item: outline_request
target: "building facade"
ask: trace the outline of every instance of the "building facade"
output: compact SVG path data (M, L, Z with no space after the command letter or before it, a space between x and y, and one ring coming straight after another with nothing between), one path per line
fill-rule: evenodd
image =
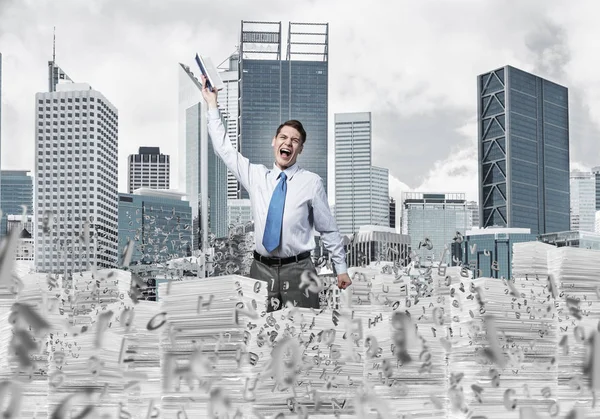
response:
M373 225L389 227L390 223L389 200L389 170L386 168L371 166L371 181L370 196L371 202L370 206L371 212L371 219L368 225Z
M252 208L251 207L250 199L229 199L227 203L228 209L228 227L234 226L245 225L249 222L253 220Z
M407 266L409 262L410 238L406 235L397 233L394 229L386 226L379 226L367 225L361 227L352 237L349 243L345 246L347 263L348 267L356 267L369 265L370 263L379 261L396 262L402 266Z
M595 181L596 202L596 211L600 211L600 166L597 166L592 168L592 173L594 177Z
M57 272L90 270L95 263L98 268L111 268L116 266L118 238L117 230L118 212L117 171L118 165L118 111L102 94L84 83L58 84L55 92L36 93L36 167L35 172L36 190L34 206L35 214L35 264L37 272ZM85 234L88 223L90 234Z
M31 171L23 170L4 170L0 172L0 202L2 213L2 217L0 223L0 237L5 236L8 232L8 217L11 215L22 215L24 210L22 206L26 206L26 215L33 215L33 180L29 173ZM28 231L33 235L33 230Z
M480 221L481 227L503 227L530 228L533 234L569 230L569 134L568 89L552 82L510 66L506 66L478 76L478 148Z
M570 175L570 231L576 231L595 232L596 197L596 181L595 177L592 173L586 172L573 171Z
M529 229L519 228L485 228L487 229L468 230L463 237L463 241L458 245L459 253L453 252L452 259L452 265L455 266L461 261L463 266L468 267L473 273L474 277L512 278L512 267L513 245L515 243L528 242L537 240L537 236L531 233ZM458 248L455 245L453 249Z
M600 235L599 233L583 231L563 231L565 232L550 233L539 236L539 241L559 247L576 247L595 250L600 250Z
M477 202L473 201L468 201L467 203L467 207L469 216L468 225L467 229L475 228L479 228L479 206Z
M173 191L142 188L137 190L132 194L119 193L119 219L118 224L119 254L123 255L125 249L130 241L134 246L131 260L131 264L150 264L163 263L172 259L191 255L192 247L192 212L188 201L182 200L183 194Z
M394 198L393 197L389 197L389 218L390 222L389 226L395 229L396 227L396 202Z
M424 264L428 261L433 261L447 263L451 262L451 250L443 250L451 244L457 232L464 234L468 225L468 209L464 193L431 193L405 192L403 196L402 233L409 235L411 242L411 248Z
M128 160L128 193L132 193L137 189L141 188L160 189L170 189L170 155L160 154L160 147L140 147L138 153L129 155Z
M281 49L283 40L281 22L242 22L239 59L239 150L250 162L271 168L274 163L274 154L271 142L279 125L286 120L295 119L301 121L307 133L306 145L298 160L299 165L321 177L327 190L328 120L328 24L302 23L289 23L285 59L282 59ZM248 192L242 189L240 198L248 198Z

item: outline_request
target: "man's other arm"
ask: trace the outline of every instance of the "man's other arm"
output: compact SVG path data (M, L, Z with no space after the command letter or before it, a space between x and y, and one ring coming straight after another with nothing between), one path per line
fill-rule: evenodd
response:
M341 234L340 234L335 220L328 204L327 196L324 187L322 179L320 177L315 180L315 193L312 204L313 210L314 226L316 230L321 234L322 240L326 248L330 253L338 276L347 273L347 268L346 257Z

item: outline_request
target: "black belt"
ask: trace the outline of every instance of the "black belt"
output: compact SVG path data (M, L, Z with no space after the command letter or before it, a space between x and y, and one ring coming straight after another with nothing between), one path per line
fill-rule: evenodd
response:
M254 259L269 266L281 266L289 264L294 262L298 262L307 258L310 257L311 252L307 251L298 255L284 258L268 257L260 255L258 252L254 251Z

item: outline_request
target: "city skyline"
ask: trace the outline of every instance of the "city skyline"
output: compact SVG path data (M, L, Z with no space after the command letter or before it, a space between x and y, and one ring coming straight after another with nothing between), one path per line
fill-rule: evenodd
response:
M570 92L572 150L571 169L595 166L598 146L592 140L600 132L592 116L600 113L600 106L594 102L593 58L586 53L587 44L582 36L591 30L587 18L594 13L575 13L555 2L519 4L509 15L498 2L448 4L432 2L427 4L400 3L396 6L401 13L382 17L363 7L348 11L369 18L372 14L379 19L373 29L358 33L335 13L335 3L325 7L301 2L289 10L274 2L262 2L263 7L228 7L220 4L209 9L219 24L192 17L203 15L194 10L206 12L205 6L182 1L160 16L151 5L126 24L118 24L98 45L90 40L108 24L107 16L119 16L128 11L133 3L97 4L72 6L66 1L48 8L42 4L35 11L25 4L5 3L0 10L0 49L4 53L3 82L4 139L3 153L6 169L32 169L34 123L30 112L35 92L47 89L47 62L52 52L52 27L57 26L57 64L72 77L89 82L112 98L122 115L121 135L122 143L119 152L119 190L126 191L126 156L133 153L141 143L160 147L176 158L177 62L190 63L196 50L211 56L216 63L226 59L235 49L239 35L239 22L243 19L328 22L330 26L329 149L332 150L332 115L336 112L370 111L379 122L374 133L373 165L390 168L391 185L390 194L399 201L404 182L414 190L443 190L467 193L467 199L477 199L476 129L475 76L489 69L509 64L566 86ZM494 35L483 23L490 19L506 30ZM29 19L37 30L26 33L19 23ZM452 63L441 76L436 67L445 63ZM403 51L401 55L390 56L391 45ZM331 201L333 181L330 172L328 193ZM453 22L441 29L441 18ZM392 19L395 25L390 30L386 19ZM418 37L406 36L417 31ZM330 152L329 167L334 163Z

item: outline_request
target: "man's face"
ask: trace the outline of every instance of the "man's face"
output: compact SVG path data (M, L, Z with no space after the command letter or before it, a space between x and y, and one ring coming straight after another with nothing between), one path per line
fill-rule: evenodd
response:
M300 133L294 128L289 126L284 126L280 131L273 139L272 145L274 150L276 165L282 170L293 165L296 161L298 155L302 152L303 146Z

